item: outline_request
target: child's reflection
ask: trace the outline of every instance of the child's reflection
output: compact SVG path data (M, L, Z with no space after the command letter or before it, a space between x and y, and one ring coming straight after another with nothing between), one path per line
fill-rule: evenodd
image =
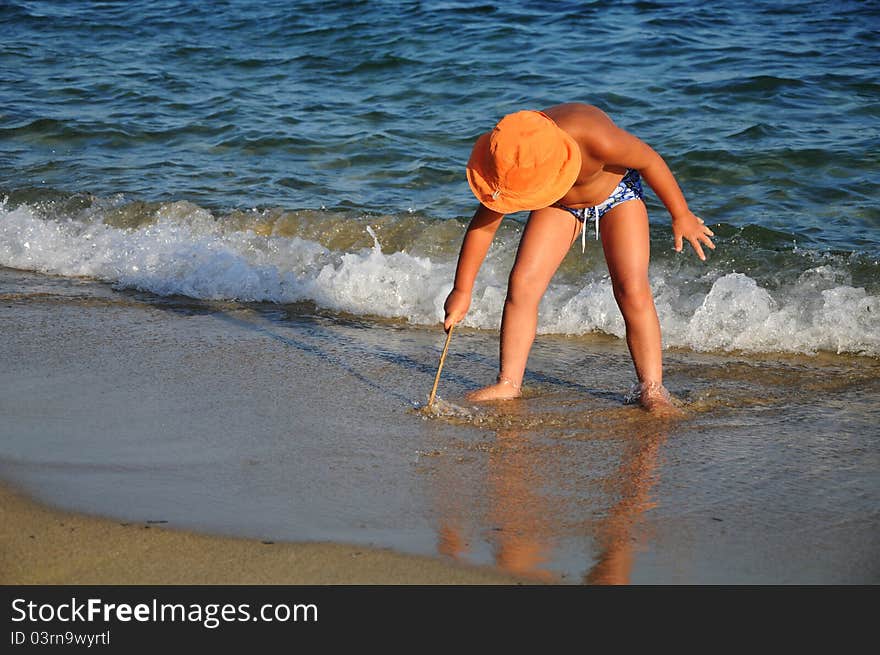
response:
M486 539L492 547L495 564L504 571L537 581L558 582L558 576L546 567L551 563L554 544L562 535L564 518L559 508L541 492L556 468L536 452L535 445L520 430L502 430L497 433L485 466L484 489L480 500L486 503L483 513L476 503L467 508L449 500L461 497L458 481L449 480L442 488L451 496L437 499L444 507L438 532L438 549L441 554L460 559L470 550L463 525L468 514L477 513L476 522L487 527ZM658 454L666 435L652 434L631 438L626 446L620 466L606 485L618 500L596 526L594 539L599 548L599 557L583 577L585 584L625 584L629 583L634 557L635 533L643 513L653 506L649 492L655 483Z
M541 567L550 560L554 538L553 513L546 498L538 492L540 486L534 476L535 459L531 444L520 433L513 431L497 432L495 448L490 452L487 471L487 491L489 499L487 520L492 527L491 541L493 542L496 566L513 574L551 582L556 575Z
M655 505L650 496L650 491L657 478L656 472L659 449L666 436L654 434L637 437L632 442L623 458L616 481L619 486L619 500L609 511L607 517L598 527L596 538L600 551L598 559L584 577L585 584L629 584L633 561L633 550L637 540L634 533L644 512Z

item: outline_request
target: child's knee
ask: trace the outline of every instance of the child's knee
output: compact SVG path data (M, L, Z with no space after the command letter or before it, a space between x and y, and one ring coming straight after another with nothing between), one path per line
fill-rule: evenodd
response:
M653 295L647 279L642 280L631 280L620 282L614 284L614 296L622 312L627 313L639 313L649 311L654 311Z
M532 272L515 266L510 275L508 284L507 301L518 304L532 304L537 305L540 301L545 286L540 278Z

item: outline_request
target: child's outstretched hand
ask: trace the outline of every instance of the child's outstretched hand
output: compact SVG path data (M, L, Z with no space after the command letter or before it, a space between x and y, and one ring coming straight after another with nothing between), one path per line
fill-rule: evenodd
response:
M672 218L672 227L674 238L674 249L677 253L683 250L683 239L687 239L700 259L704 262L706 258L702 248L701 242L714 251L715 246L709 237L714 236L713 232L705 225L703 220L691 212L689 211Z

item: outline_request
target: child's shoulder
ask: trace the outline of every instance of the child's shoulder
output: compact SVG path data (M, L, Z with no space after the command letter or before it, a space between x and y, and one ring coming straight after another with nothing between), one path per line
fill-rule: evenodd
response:
M610 120L607 114L598 107L593 105L579 102L568 102L555 105L541 111L555 120L560 119L575 118L589 120Z
M557 125L575 138L582 142L597 138L616 127L614 123L606 113L596 106L577 102L572 102L553 106L543 110Z

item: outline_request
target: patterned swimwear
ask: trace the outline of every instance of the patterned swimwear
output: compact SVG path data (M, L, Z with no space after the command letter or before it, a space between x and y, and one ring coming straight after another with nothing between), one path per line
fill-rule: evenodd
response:
M618 185L607 199L598 205L591 207L573 208L555 202L552 206L569 211L579 222L584 223L582 231L582 252L585 251L585 223L588 216L594 219L596 239L599 240L599 219L619 204L626 201L636 199L643 199L643 191L639 172L634 169L628 169Z

